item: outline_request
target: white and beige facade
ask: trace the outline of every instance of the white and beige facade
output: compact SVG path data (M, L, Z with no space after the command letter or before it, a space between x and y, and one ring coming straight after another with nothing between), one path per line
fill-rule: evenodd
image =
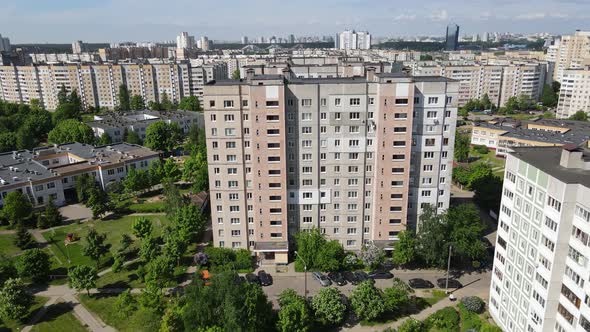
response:
M34 99L40 100L46 109L53 110L58 106L57 95L63 85L67 91L77 91L81 99L84 108L97 107L112 109L119 105L119 86L125 83L131 96L136 95L142 96L146 104L151 101L160 101L165 92L172 102L178 103L182 97L195 95L202 98L202 86L209 80L227 78L224 64L220 64L221 70L214 70L217 65L193 66L189 63L171 63L169 64L97 64L85 65L77 64L55 65L11 66L0 66L0 99L12 102L22 102L27 103Z
M386 249L390 249L399 232L415 225L422 204L433 204L441 211L448 208L449 201L456 112L457 82L439 77L411 77L401 74L376 74L370 69L366 77L344 78L297 78L287 69L282 75L255 75L251 71L244 80L211 82L205 86L205 122L207 139L214 246L251 249L264 259L280 263L286 263L290 241L297 232L317 228L329 238L338 240L346 250L360 250L362 245L371 241Z
M559 99L556 114L556 118L568 118L577 112L582 111L590 115L590 64L584 67L586 68L574 69L567 69L563 71L562 75L560 92L559 93Z
M590 64L590 31L577 31L572 35L568 35L562 36L560 40L548 51L547 56L548 61L555 60L554 75L554 79L561 83L564 77L565 71L569 69L577 69L581 68L586 64Z
M588 279L590 272L590 164L590 151L572 145L564 147L550 147L516 148L507 158L490 292L489 310L492 317L504 331L526 332L533 331L590 331L590 283Z

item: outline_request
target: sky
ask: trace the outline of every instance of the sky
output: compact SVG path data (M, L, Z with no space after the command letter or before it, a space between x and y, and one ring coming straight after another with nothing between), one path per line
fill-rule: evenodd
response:
M173 40L182 30L198 38L204 35L215 40L239 40L244 34L252 38L262 36L286 36L291 33L297 36L332 35L346 28L369 31L375 37L388 37L425 35L442 36L448 23L454 22L461 26L461 35L488 32L546 32L560 34L571 33L577 29L590 30L590 0L403 0L177 0L0 0L0 34L11 39L11 43L70 43L75 40L90 42L153 41Z

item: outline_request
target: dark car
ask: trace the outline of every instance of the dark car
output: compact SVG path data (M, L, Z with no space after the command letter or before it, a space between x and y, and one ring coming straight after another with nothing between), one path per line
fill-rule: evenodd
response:
M339 286L342 286L346 284L347 282L344 277L342 273L338 272L331 272L329 273L328 274L328 278L333 282Z
M387 271L374 271L370 273L369 274L369 278L374 279L390 279L394 277L393 274Z
M259 279L256 275L252 273L247 273L245 277L247 282L249 283L256 284L260 284L260 280Z
M360 283L364 281L369 279L368 274L363 271L356 271L354 273L358 281L358 283Z
M272 285L273 281L271 275L267 273L263 270L260 270L258 273L258 278L262 286L267 286Z
M415 289L420 289L433 288L434 286L430 281L423 279L419 278L409 279L409 286Z
M461 283L458 280L454 279L448 279L448 288L451 288L458 289L463 287ZM447 280L446 278L439 278L441 279L437 279L437 286L440 288L446 288L446 284Z
M349 271L345 271L344 273L343 271L343 276L346 281L353 285L357 285L359 283L359 279L357 277L354 272Z

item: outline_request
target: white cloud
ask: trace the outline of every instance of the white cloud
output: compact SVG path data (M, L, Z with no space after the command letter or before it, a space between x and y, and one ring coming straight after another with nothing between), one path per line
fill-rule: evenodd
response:
M432 12L429 18L434 21L444 21L448 20L448 14L447 10L443 9L444 10L436 11Z
M514 17L514 19L519 20L536 20L545 18L548 15L545 13L538 12L536 13L528 13L520 14Z
M409 21L417 19L415 14L400 14L393 17L394 22L395 21Z

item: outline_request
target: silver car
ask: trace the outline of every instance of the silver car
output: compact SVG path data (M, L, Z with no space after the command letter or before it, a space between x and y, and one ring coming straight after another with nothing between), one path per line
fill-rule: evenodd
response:
M324 287L330 286L332 283L326 276L319 272L313 272L312 275L314 279L315 279Z

